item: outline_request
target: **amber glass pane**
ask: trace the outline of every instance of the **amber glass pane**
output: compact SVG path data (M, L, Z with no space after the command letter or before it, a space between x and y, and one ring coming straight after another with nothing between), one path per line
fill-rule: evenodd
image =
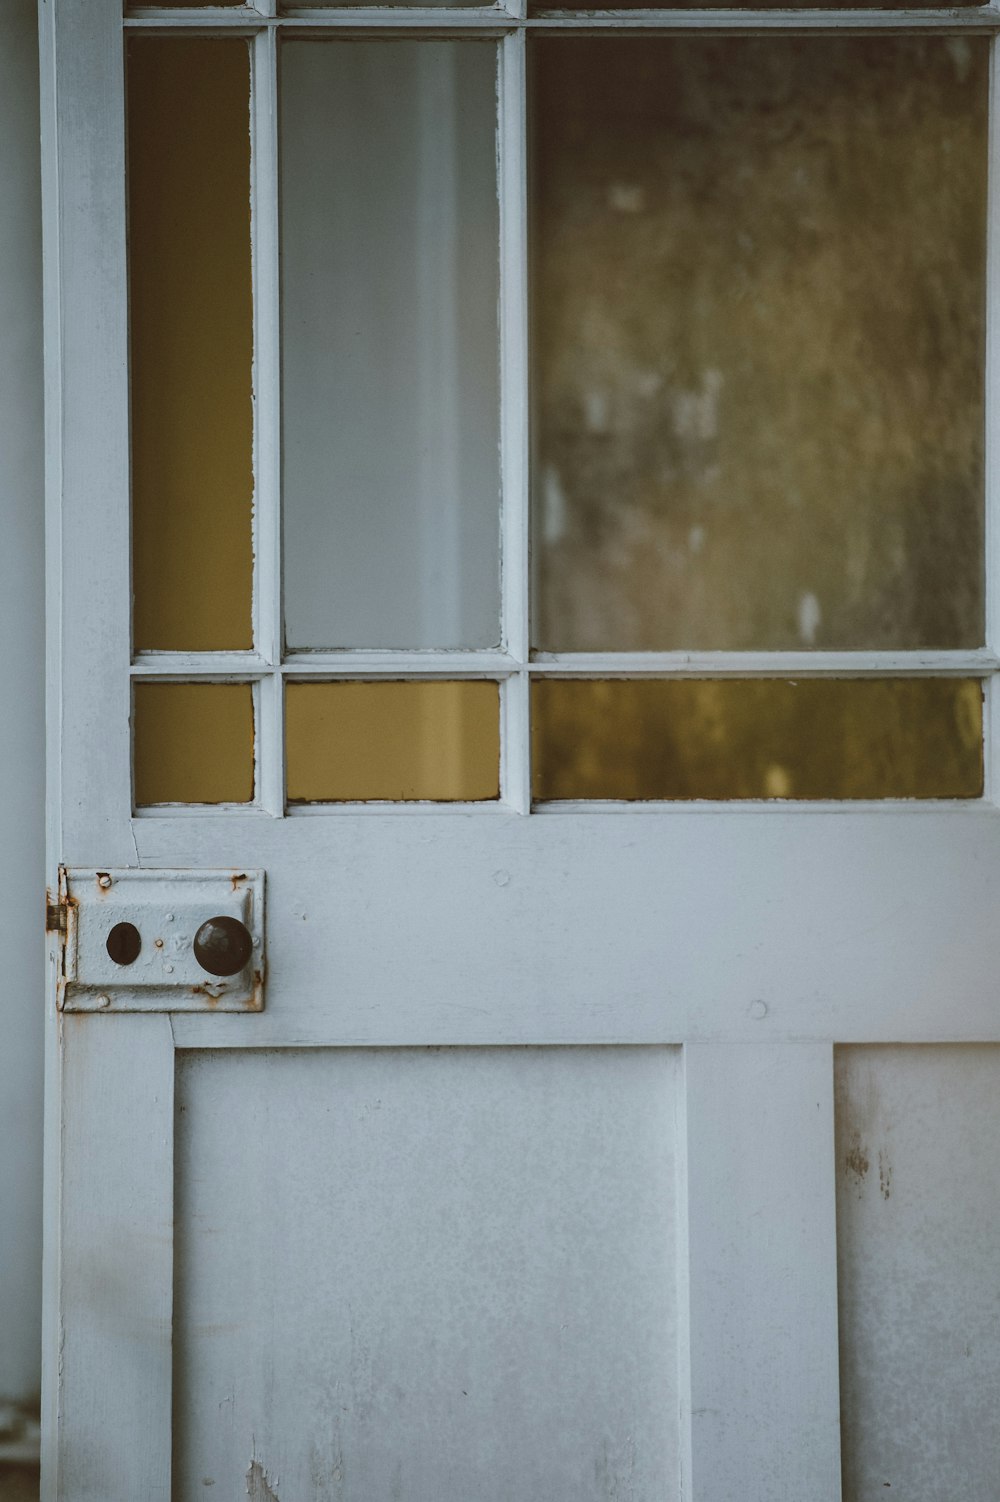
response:
M292 647L476 648L499 643L499 215L496 176L496 42L409 40L289 42L281 49L283 478L286 639Z
M533 791L537 799L855 799L975 797L982 793L982 691L978 680L841 680L807 679L796 682L767 680L542 680L533 685Z
M684 38L546 38L533 42L533 326L537 448L534 473L535 645L545 650L958 648L983 640L984 283L988 42L977 38L844 37Z
M186 683L138 683L134 687L134 765L135 799L137 806L168 803L248 803L254 796L254 728L251 686L246 684Z
M392 682L382 683L292 683L287 688L286 719L288 797L291 802L389 800L481 801L499 797L499 694L495 682Z
M128 47L128 181L131 362L134 637L137 649L238 649L251 647L252 365L252 310L250 237L249 50L244 40L131 38Z

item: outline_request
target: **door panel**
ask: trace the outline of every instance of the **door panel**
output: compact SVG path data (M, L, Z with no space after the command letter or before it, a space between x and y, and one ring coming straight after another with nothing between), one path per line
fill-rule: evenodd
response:
M948 1494L989 1502L996 1496L1000 1452L995 1419L1000 1373L1000 1283L996 1256L1000 1218L1000 1050L981 1047L840 1048L836 1056L838 1238L845 1496L853 1501L900 1494L913 1502L935 1502Z
M571 1498L587 1502L674 1494L678 1484L676 1135L680 1099L677 1049L480 1050L183 1052L178 1055L176 1161L175 1502L193 1502L209 1484L236 1497L257 1462L278 1498L478 1499Z

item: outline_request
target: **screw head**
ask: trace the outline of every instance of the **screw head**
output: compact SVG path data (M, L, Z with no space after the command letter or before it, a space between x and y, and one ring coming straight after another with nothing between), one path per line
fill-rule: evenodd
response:
M106 890L112 886L112 879L110 875L106 873L100 873L97 879L99 888Z
M105 1009L111 1006L111 997L105 993L101 993L96 998L96 1005L98 1008Z

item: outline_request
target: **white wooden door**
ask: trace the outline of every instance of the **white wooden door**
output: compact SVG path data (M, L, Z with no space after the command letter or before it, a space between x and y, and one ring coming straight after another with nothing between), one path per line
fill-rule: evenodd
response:
M51 858L45 1496L67 1502L691 1502L998 1496L996 535L987 420L992 327L983 335L989 75L997 13L987 9L525 13L496 8L138 7L124 18L118 0L41 0L46 233ZM187 307L207 326L239 280L182 281L203 251L195 227L155 269L134 200L130 266L126 248L126 49L236 45L251 92L242 129L252 139L253 523L215 532L213 488L197 496L201 548L136 511L140 486L196 479L230 442L220 424L191 460L183 383L196 405L224 401L226 348L170 343ZM102 893L133 903L146 954L164 915L142 907L135 871L264 873L267 966L261 1011L162 969L154 998L81 982L69 988L61 924L91 924ZM220 165L217 192L186 179L200 152L222 163L229 117L222 87L175 88L130 51L132 190L146 159L167 239L239 183L239 151ZM352 769L330 771L326 738L377 703L371 690L456 684L429 730L410 730L416 793L388 799L373 769L412 701L396 696ZM180 642L255 548L245 641ZM634 745L680 719L695 782L664 788ZM676 498L662 535L619 454L644 445L659 493ZM712 238L669 241L678 214L712 213L738 259L721 280ZM829 479L828 507L782 469L787 430L804 413L799 450ZM635 253L670 253L677 281L636 301ZM167 308L151 347L174 351L152 375L132 331L138 308ZM317 472L356 489L360 510L308 509ZM837 555L833 601L811 581L816 536ZM158 578L177 640L139 626ZM250 766L248 792L211 772L232 753ZM474 509L499 442L494 516ZM798 584L772 620L770 566ZM661 603L679 600L686 640L663 634ZM498 353L469 366L469 318ZM329 374L344 326L362 349ZM772 402L778 442L768 450L762 412Z

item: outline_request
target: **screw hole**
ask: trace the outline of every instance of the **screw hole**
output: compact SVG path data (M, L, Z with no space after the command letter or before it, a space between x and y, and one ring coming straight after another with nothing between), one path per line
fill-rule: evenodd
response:
M127 966L133 964L141 950L141 936L139 930L130 922L122 922L115 925L108 935L106 942L107 951L113 962L120 966Z

